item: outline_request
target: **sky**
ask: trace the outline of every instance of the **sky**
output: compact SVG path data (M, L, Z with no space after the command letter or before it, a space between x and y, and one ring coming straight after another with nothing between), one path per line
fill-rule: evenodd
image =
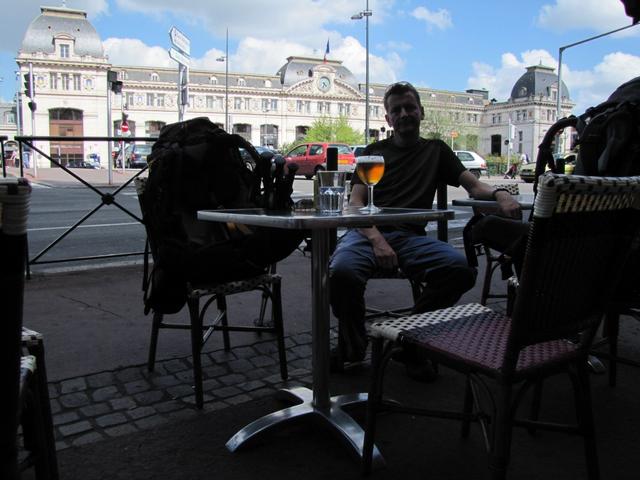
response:
M631 24L620 0L369 0L369 40L370 82L382 84L405 79L419 86L445 90L488 89L490 98L506 102L513 85L528 66L541 64L558 68L558 48ZM192 68L224 72L224 64L215 60L225 53L225 31L229 31L229 72L275 74L291 55L323 57L328 39L330 47L329 59L342 61L361 82L365 82L366 48L366 20L352 20L351 16L367 9L367 0L126 0L66 0L66 7L85 11L101 38L110 62L115 65L178 66L168 55L170 27L175 26L191 39ZM576 106L573 113L578 114L604 100L620 84L640 74L640 24L624 31L566 49L563 54L562 77ZM29 23L40 14L40 5L62 6L62 0L22 0L3 11L0 33L0 98L8 102L23 85L16 78L16 56Z

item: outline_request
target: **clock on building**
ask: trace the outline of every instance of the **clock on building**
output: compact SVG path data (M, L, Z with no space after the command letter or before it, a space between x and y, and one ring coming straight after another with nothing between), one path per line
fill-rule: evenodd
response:
M330 88L331 86L331 81L327 76L323 76L319 78L318 82L318 86L319 90L323 92L327 92Z

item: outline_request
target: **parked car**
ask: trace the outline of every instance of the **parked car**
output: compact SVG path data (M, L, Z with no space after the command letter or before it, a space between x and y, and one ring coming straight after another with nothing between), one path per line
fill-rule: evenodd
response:
M368 146L366 145L352 145L351 148L353 152L355 157L358 157L364 154L364 149Z
M487 163L485 159L481 156L475 152L471 151L457 150L453 151L460 160L465 168L475 175L478 179L482 174L487 174Z
M147 157L151 152L152 148L152 144L141 143L143 144L134 144L129 152L125 149L127 156L125 164L127 168L144 168L147 164Z
M298 145L285 154L285 160L287 164L292 163L296 163L299 167L298 174L310 179L314 176L317 171L322 169L326 169L327 151L327 147L336 147L338 150L338 170L342 171L346 171L350 174L353 173L355 166L355 157L350 146L346 144L336 143L332 143L313 142Z
M554 154L554 159L563 158L565 163L564 174L572 174L574 170L577 157L577 152L567 152L560 154ZM525 165L520 165L520 178L526 183L531 183L535 181L535 177L536 162L532 162ZM545 169L548 170L548 167Z
M246 165L252 170L255 168L255 161L247 151L243 148L239 148L240 154ZM265 152L272 152L274 155L278 153L274 150L267 147L261 146L255 146L256 151L261 155Z

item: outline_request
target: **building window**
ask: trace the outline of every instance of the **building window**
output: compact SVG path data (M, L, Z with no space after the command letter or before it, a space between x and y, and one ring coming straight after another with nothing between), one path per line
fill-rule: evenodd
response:
M234 98L234 109L237 110L241 110L243 106L243 98Z
M318 102L317 105L317 109L318 113L325 114L329 114L330 112L330 103L328 102Z
M370 106L370 116L375 117L379 117L380 115L380 110L379 106L375 105L376 106Z
M278 100L276 99L262 99L261 104L261 108L263 112L270 111L277 111L278 107Z
M5 124L12 124L12 125L16 123L16 117L14 112L5 112L5 119L4 117Z
M250 110L251 106L251 100L249 97L245 97L244 100L244 110Z
M70 77L68 74L64 74L61 76L62 84L62 89L65 90L70 90Z
M151 93L147 93L146 96L146 106L153 106L154 104L154 95Z
M206 96L205 99L205 104L207 109L212 110L214 107L214 97L212 96Z
M350 106L351 108L351 105L347 103L339 103L338 105L339 115L342 116L346 116L350 115L351 111Z
M240 86L246 86L246 80L243 78L238 78L237 81L237 85Z
M272 86L272 82L269 80L265 80L264 83L264 87L269 88Z
M131 108L134 104L134 94L131 92L127 92L126 95L126 106L127 108Z
M163 94L157 94L156 97L156 106L160 107L164 107L165 103L165 95Z
M67 44L61 44L60 47L60 57L63 58L69 58L70 54L70 46Z
M160 81L159 80L159 75L155 72L154 72L150 74L150 80L154 82Z
M73 77L73 89L79 91L81 90L81 75L79 74L74 74Z
M54 72L51 72L50 75L50 89L58 89L58 74Z
M217 77L213 76L212 75L209 79L209 83L212 85L216 85L218 84L218 80Z

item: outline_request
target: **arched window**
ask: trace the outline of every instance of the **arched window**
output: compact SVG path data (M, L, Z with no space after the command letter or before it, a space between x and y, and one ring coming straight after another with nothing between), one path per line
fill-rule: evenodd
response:
M246 86L246 80L243 78L238 78L237 83L238 86Z
M154 82L160 81L159 80L159 75L155 72L154 72L150 74L150 80Z
M272 86L272 82L268 79L264 81L264 87L269 88Z
M209 79L209 83L212 85L216 85L218 84L218 80L216 76L211 76Z

